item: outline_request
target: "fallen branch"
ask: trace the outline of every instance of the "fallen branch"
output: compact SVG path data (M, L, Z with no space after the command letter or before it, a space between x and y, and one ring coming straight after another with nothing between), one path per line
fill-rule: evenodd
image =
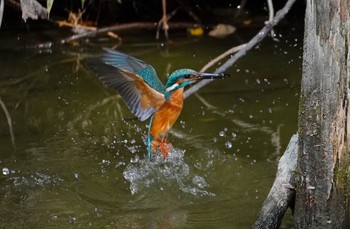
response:
M105 27L98 29L95 31L88 31L78 34L76 34L66 38L59 41L60 44L65 44L70 42L76 40L87 37L91 37L95 36L99 34L106 33L111 31L115 31L115 32L119 31L135 29L156 29L157 27L157 23L147 22L136 22L134 23L118 24L116 25ZM176 22L172 23L170 22L168 23L169 29L173 29L190 28L195 26L195 23L180 22Z
M297 164L298 152L298 134L294 134L290 140L290 141L285 152L279 161L275 180L273 185L265 201L258 217L253 227L255 229L267 228L265 229L279 228L282 221L284 215L288 207L294 207L295 189L296 182L295 181L295 173Z
M289 11L292 6L296 0L288 0L284 7L276 13L276 14L272 21L270 22L266 25L247 43L246 43L245 47L240 50L215 71L215 73L218 73L226 71L229 68L238 60L243 56L251 49L257 45L262 39L266 37L269 32L273 29L273 27L279 23ZM204 80L198 83L187 90L185 92L185 97L187 97L199 90L201 88L213 81L214 80L210 79L208 80Z

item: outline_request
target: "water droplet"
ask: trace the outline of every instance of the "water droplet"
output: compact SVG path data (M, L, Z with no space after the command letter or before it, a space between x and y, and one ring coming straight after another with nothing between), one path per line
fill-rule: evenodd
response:
M228 140L225 144L225 146L227 149L231 149L232 147L232 143L229 141Z
M185 129L186 127L186 122L181 120L180 123L182 128Z
M115 166L115 168L117 168L121 166L124 166L125 164L125 162L118 162Z
M69 217L69 222L70 224L74 224L76 220L76 217L72 216Z
M102 161L102 165L103 164L109 165L110 163L110 161L108 160L103 159Z
M10 170L7 168L3 168L2 171L3 175L5 175L5 176L10 174Z
M225 132L224 131L220 131L219 134L219 136L224 137L225 136Z

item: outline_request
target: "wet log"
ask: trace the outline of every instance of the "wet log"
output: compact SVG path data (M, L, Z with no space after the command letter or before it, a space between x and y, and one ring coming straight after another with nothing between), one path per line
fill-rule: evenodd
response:
M350 43L350 0L334 0L330 1L308 0L306 12L302 79L299 116L299 143L298 168L299 172L294 217L295 228L313 228L317 229L328 228L350 228L346 221L348 216L345 190L349 184L349 127L349 113Z
M293 209L294 204L295 190L295 174L297 162L298 150L298 135L296 134L291 138L286 150L283 155L279 160L278 167L275 180L271 189L265 201L253 228L258 229L266 228L267 229L279 228L281 224L284 215L289 206Z

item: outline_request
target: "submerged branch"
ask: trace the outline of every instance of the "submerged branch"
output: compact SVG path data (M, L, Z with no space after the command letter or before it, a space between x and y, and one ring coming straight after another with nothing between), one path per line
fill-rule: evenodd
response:
M266 37L269 32L273 29L273 27L279 23L289 11L296 0L288 0L284 7L276 13L276 14L272 21L270 22L261 29L249 42L245 44L245 47L241 49L234 55L230 58L221 66L214 72L216 73L220 73L225 71L229 68L238 60L254 47L262 40ZM185 92L185 97L187 97L199 90L201 88L213 81L212 79L207 79L209 80L204 80L198 83L187 90Z
M15 139L13 130L12 121L11 117L5 104L2 100L0 96L0 105L5 114L8 124L9 128L10 135L11 137L11 141L14 148L15 148Z

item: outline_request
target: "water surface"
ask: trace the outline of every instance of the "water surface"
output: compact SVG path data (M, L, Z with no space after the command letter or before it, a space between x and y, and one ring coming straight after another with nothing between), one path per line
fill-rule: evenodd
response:
M11 118L14 135L12 142L5 111L0 111L0 223L8 228L249 228L253 223L273 181L278 160L292 135L297 130L297 115L301 61L301 37L295 32L281 32L278 43L268 38L226 72L233 76L228 79L216 81L186 100L184 110L168 138L174 147L167 160L156 159L150 162L145 159L146 152L145 141L147 123L137 121L114 91L106 88L84 65L86 58L97 56L102 47L112 47L116 43L111 39L101 38L91 38L76 45L56 46L40 49L27 48L36 41L30 34L16 34L4 36L2 43L12 45L4 46L0 52L0 96ZM163 82L169 73L179 68L199 69L210 60L229 48L247 40L255 31L242 31L225 39L201 38L190 38L183 34L173 35L171 44L156 41L153 34L136 34L124 35L120 50L152 64ZM51 36L56 35L57 31L51 31ZM18 37L17 42L11 37ZM37 37L42 39L40 32Z

